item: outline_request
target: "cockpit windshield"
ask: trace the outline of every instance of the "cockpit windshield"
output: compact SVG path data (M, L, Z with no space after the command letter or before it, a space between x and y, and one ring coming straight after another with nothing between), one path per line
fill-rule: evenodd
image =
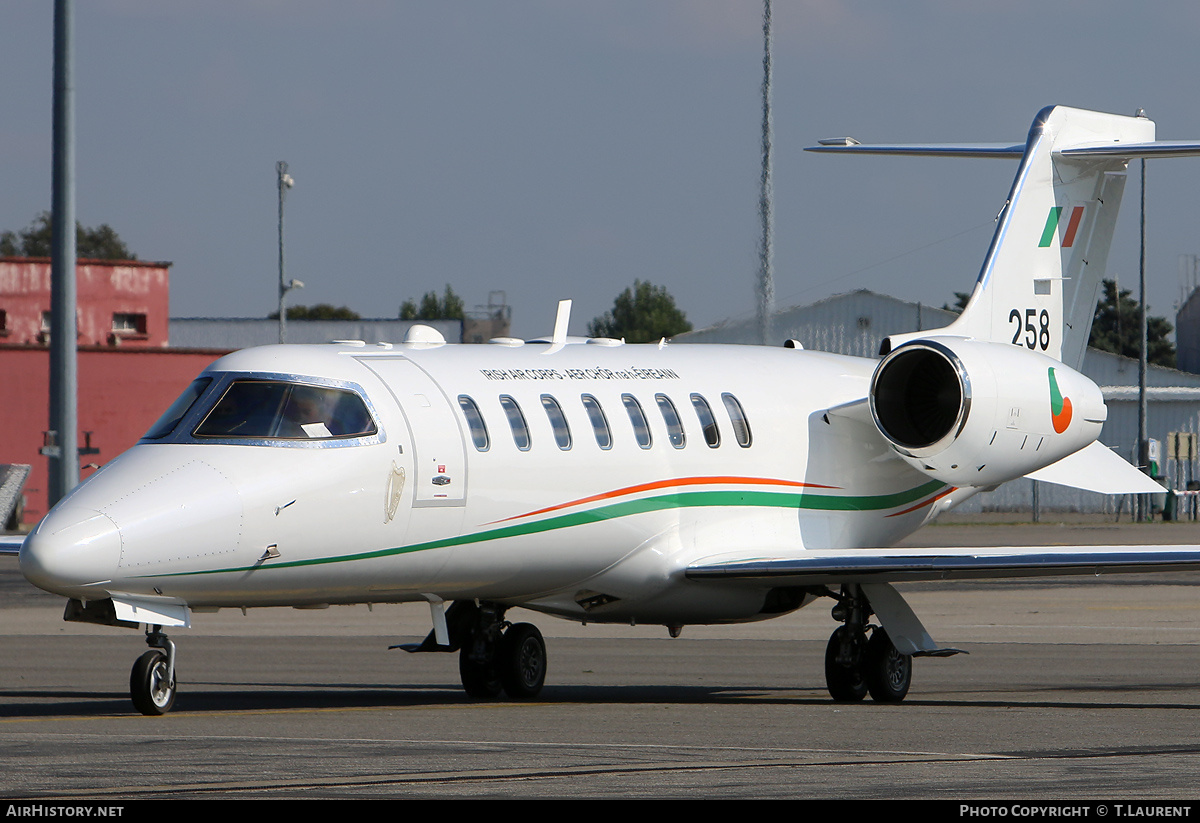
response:
M328 387L278 380L246 379L233 381L193 433L196 438L309 440L355 438L376 434L377 428L362 398L354 392Z
M151 428L144 436L145 439L161 439L171 433L212 381L210 377L201 377L193 381L189 386Z

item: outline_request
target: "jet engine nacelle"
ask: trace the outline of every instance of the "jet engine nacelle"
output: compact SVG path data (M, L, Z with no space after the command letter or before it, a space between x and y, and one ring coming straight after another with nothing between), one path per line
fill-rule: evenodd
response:
M873 376L869 401L875 424L904 460L930 476L953 486L992 486L1043 468L1097 440L1107 412L1099 388L1082 374L1045 355L1016 346L959 337L933 336L903 344L882 360Z

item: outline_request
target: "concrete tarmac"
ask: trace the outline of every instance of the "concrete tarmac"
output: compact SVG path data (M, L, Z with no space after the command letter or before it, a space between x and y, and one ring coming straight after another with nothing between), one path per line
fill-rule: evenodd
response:
M1200 574L908 585L901 588L936 640L971 654L915 661L913 689L902 705L833 704L824 689L823 651L834 624L824 601L778 620L732 627L688 627L674 640L661 627L583 626L514 610L509 619L536 622L546 636L550 661L546 688L536 703L473 703L460 691L456 655L409 655L386 647L425 635L429 625L425 606L337 607L322 611L267 609L196 616L193 629L172 634L179 647L180 694L173 713L157 719L137 715L128 700L128 673L145 646L138 632L63 623L61 599L36 591L20 578L13 558L0 559L0 796L114 804L138 798L435 798L628 797L1005 799L1046 802L1105 798L1120 802L1194 798L1200 784ZM913 546L1167 543L1200 543L1200 526L1190 524L1116 525L1098 520L1068 525L982 524L969 520L926 528L905 542Z

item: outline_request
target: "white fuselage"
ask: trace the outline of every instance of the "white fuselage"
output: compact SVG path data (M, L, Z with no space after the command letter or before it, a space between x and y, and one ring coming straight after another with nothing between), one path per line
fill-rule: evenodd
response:
M876 361L796 350L733 346L545 344L513 346L274 346L231 353L204 372L212 380L169 435L137 444L72 492L40 525L22 552L22 569L38 586L86 601L121 595L171 600L192 608L476 598L525 605L581 619L704 622L752 619L762 612L767 589L723 589L682 579L689 563L733 548L770 550L887 546L921 526L931 515L973 493L930 479L899 459L866 417L826 414L829 409L864 399ZM316 383L362 393L377 429L367 436L340 439L200 438L192 434L232 381L251 379ZM643 448L628 399L638 401L651 441ZM660 398L670 399L683 429L672 431ZM704 416L693 396L703 399L717 428L703 429ZM514 402L528 428L515 432L510 421ZM567 431L546 411L551 398L562 411ZM460 396L479 410L473 422Z

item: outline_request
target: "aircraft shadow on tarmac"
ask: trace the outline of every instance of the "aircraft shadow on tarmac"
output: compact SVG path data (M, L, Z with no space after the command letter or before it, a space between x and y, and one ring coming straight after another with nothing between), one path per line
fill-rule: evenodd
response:
M1197 689L1196 681L1171 684L1112 685L1096 684L1065 689L1059 686L986 689L1007 695L1007 699L987 698L984 690L970 690L950 696L936 692L928 698L910 697L902 706L874 704L869 698L861 703L836 703L826 696L822 685L790 688L707 686L548 686L537 699L524 705L606 705L641 704L768 705L867 711L907 711L928 707L994 709L1073 709L1200 710L1200 703L1158 701L1149 695ZM246 711L294 711L344 709L430 708L468 706L480 709L495 707L520 707L523 703L504 700L476 701L463 694L459 684L384 687L373 684L355 688L344 683L281 689L278 684L263 683L258 691L253 684L241 684L236 688L207 688L193 684L192 690L180 697L174 713L219 713ZM111 691L86 693L70 690L0 691L0 718L29 717L94 717L98 715L137 715L126 694ZM1077 695L1080 699L1038 699L1037 694L1051 692L1061 695L1065 690ZM1119 691L1128 699L1097 699Z

